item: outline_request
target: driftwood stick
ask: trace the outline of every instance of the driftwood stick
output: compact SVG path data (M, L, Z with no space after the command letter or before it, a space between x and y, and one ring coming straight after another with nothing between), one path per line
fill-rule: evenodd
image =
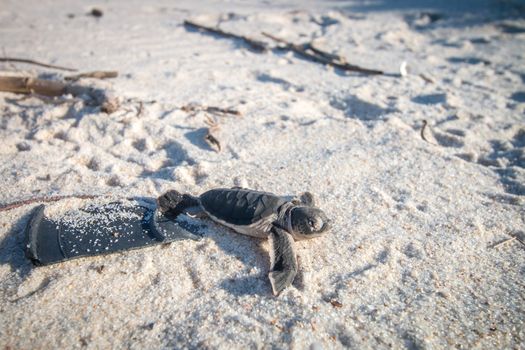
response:
M198 30L202 30L225 37L230 38L237 39L242 41L255 51L262 52L267 51L268 47L266 43L250 38L246 36L236 34L224 31L222 29L215 27L211 27L196 23L192 21L184 20L184 25L189 28L197 29Z
M82 78L91 78L102 79L115 78L119 75L117 71L91 71L93 72L88 72L75 75L68 76L63 79L70 81L75 81Z
M19 207L31 204L38 203L44 203L55 202L59 201L63 199L73 198L84 199L91 199L96 198L101 196L99 195L59 195L57 196L50 196L38 197L25 200L17 201L12 203L4 204L0 205L0 212L8 211Z
M505 239L496 243L497 244L492 245L491 248L496 248L505 244L513 241L517 239L517 237L515 236L510 237L512 238Z
M29 64L35 65L43 67L74 72L78 70L76 69L70 68L54 65L44 63L29 59L18 58L6 57L0 57L0 62L13 62Z
M319 49L315 47L312 43L309 43L305 45L306 48L311 50L316 54L330 60L334 62L338 62L342 64L346 64L347 63L345 58L339 55L333 54Z
M64 94L66 90L67 84L57 81L37 79L38 78L26 77L0 76L0 91L27 94L34 93L46 96L60 96Z
M237 116L241 116L241 112L237 110L229 108L225 108L212 106L199 105L195 104L190 104L180 107L182 111L194 114L201 111L203 112L207 112L213 114L219 114L226 115L228 114Z
M240 112L237 110L225 108L215 107L211 106L205 108L205 111L210 113L229 114L237 116L241 116L241 112Z
M57 97L66 94L70 94L74 96L80 96L87 95L98 105L102 106L103 111L110 114L119 108L119 102L117 98L108 95L105 90L87 86L65 83L61 81L40 79L31 77L0 76L0 91L27 94L35 94L52 97Z
M344 59L340 62L333 59L336 56L318 49L312 49L312 44L303 45L299 45L292 43L268 33L262 32L263 35L277 42L284 44L284 47L280 48L281 49L292 51L305 58L315 62L332 66L345 71L352 71L365 74L378 75L383 74L383 71L364 68L346 63Z

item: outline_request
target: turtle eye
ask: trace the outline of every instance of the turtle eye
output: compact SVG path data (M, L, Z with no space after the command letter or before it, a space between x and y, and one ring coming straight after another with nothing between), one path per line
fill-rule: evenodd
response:
M309 224L310 228L314 228L315 226L315 222L311 219L308 220L308 226Z

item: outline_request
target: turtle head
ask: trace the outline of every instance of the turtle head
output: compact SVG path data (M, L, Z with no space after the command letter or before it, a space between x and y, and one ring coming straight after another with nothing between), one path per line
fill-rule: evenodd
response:
M290 214L291 233L295 239L308 239L317 237L325 233L329 228L329 221L324 212L317 208L314 207L298 206L291 209Z

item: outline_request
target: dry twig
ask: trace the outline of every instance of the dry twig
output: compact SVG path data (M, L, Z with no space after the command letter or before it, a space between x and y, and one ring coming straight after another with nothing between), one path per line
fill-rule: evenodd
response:
M34 93L46 96L60 96L66 93L67 84L59 81L47 80L40 79L29 77L0 76L0 91L29 94Z
M185 112L194 114L197 112L207 112L213 114L230 115L241 116L241 112L238 111L230 108L226 108L211 106L198 105L194 104L188 104L190 105L181 106L183 107L179 108Z
M434 80L422 73L418 75L425 81L425 82L433 84L434 82Z
M340 308L344 305L342 303L335 299L332 299L329 301L334 308Z
M185 20L183 24L187 27L199 30L202 30L225 37L230 38L237 39L242 41L250 47L253 51L263 52L268 50L267 44L263 42L245 36L223 31L222 29L215 27L210 27L187 20Z
M8 211L22 206L37 203L44 203L55 202L59 201L63 199L73 198L84 199L92 199L101 196L99 195L60 195L58 196L50 196L38 197L20 201L17 201L12 203L4 204L0 205L0 212Z
M383 71L364 68L347 63L345 59L339 56L321 50L316 48L310 43L299 45L292 43L268 33L262 32L263 35L285 46L278 48L281 49L292 51L301 56L312 61L323 64L326 64L345 71L352 71L367 74L379 75L384 73Z
M75 75L68 76L63 79L70 81L74 81L78 80L82 78L90 78L103 79L114 78L118 76L118 72L116 71L91 71L93 72L88 72Z
M345 71L352 71L367 74L373 74L377 75L384 73L379 70L369 69L350 64L341 56L326 52L315 47L311 42L303 45L297 45L284 40L268 33L262 32L263 35L281 44L285 45L276 49L292 51L305 58L315 62L332 66ZM202 30L228 38L238 39L244 42L257 52L266 52L269 48L267 44L249 37L224 31L217 27L210 27L187 20L185 20L183 24L187 27Z
M491 246L491 248L496 248L505 244L513 241L517 239L517 237L515 236L512 236L512 237L501 241Z
M54 65L44 63L29 59L18 58L8 57L0 57L0 62L13 62L29 64L49 68L74 72L78 70L76 69L70 68Z

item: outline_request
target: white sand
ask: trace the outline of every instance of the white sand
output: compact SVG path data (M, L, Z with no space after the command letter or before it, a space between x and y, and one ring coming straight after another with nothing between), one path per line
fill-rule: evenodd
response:
M442 7L431 1L366 2L257 2L133 1L111 2L6 0L0 3L0 46L5 56L32 58L85 71L115 69L121 73L118 79L94 83L112 90L123 99L122 108L110 116L81 103L55 105L33 98L0 92L1 181L0 198L2 204L43 195L88 193L154 197L171 188L196 194L215 187L239 185L289 195L310 189L334 223L329 236L298 244L301 274L294 286L275 298L266 275L269 269L268 244L205 222L205 240L180 242L116 255L78 260L35 269L23 255L22 232L31 204L0 215L0 348L286 348L304 349L357 348L525 348L525 211L525 21L506 16L525 12L523 2L469 1ZM406 77L349 75L287 54L250 52L242 43L184 29L182 20L191 19L270 42L259 34L263 30L299 43L315 40L321 48L344 55L352 63L397 74L404 60L410 73ZM205 113L190 116L179 107L192 103L240 109L243 117L219 117L222 152L216 153L203 143ZM2 73L17 71L21 74L64 73L28 65L0 63ZM49 215L89 203L82 200L67 200L47 205ZM94 5L105 12L100 20L85 15ZM424 141L419 135L423 120L429 122ZM422 12L444 15L436 23ZM143 101L143 112L137 117L138 101Z

